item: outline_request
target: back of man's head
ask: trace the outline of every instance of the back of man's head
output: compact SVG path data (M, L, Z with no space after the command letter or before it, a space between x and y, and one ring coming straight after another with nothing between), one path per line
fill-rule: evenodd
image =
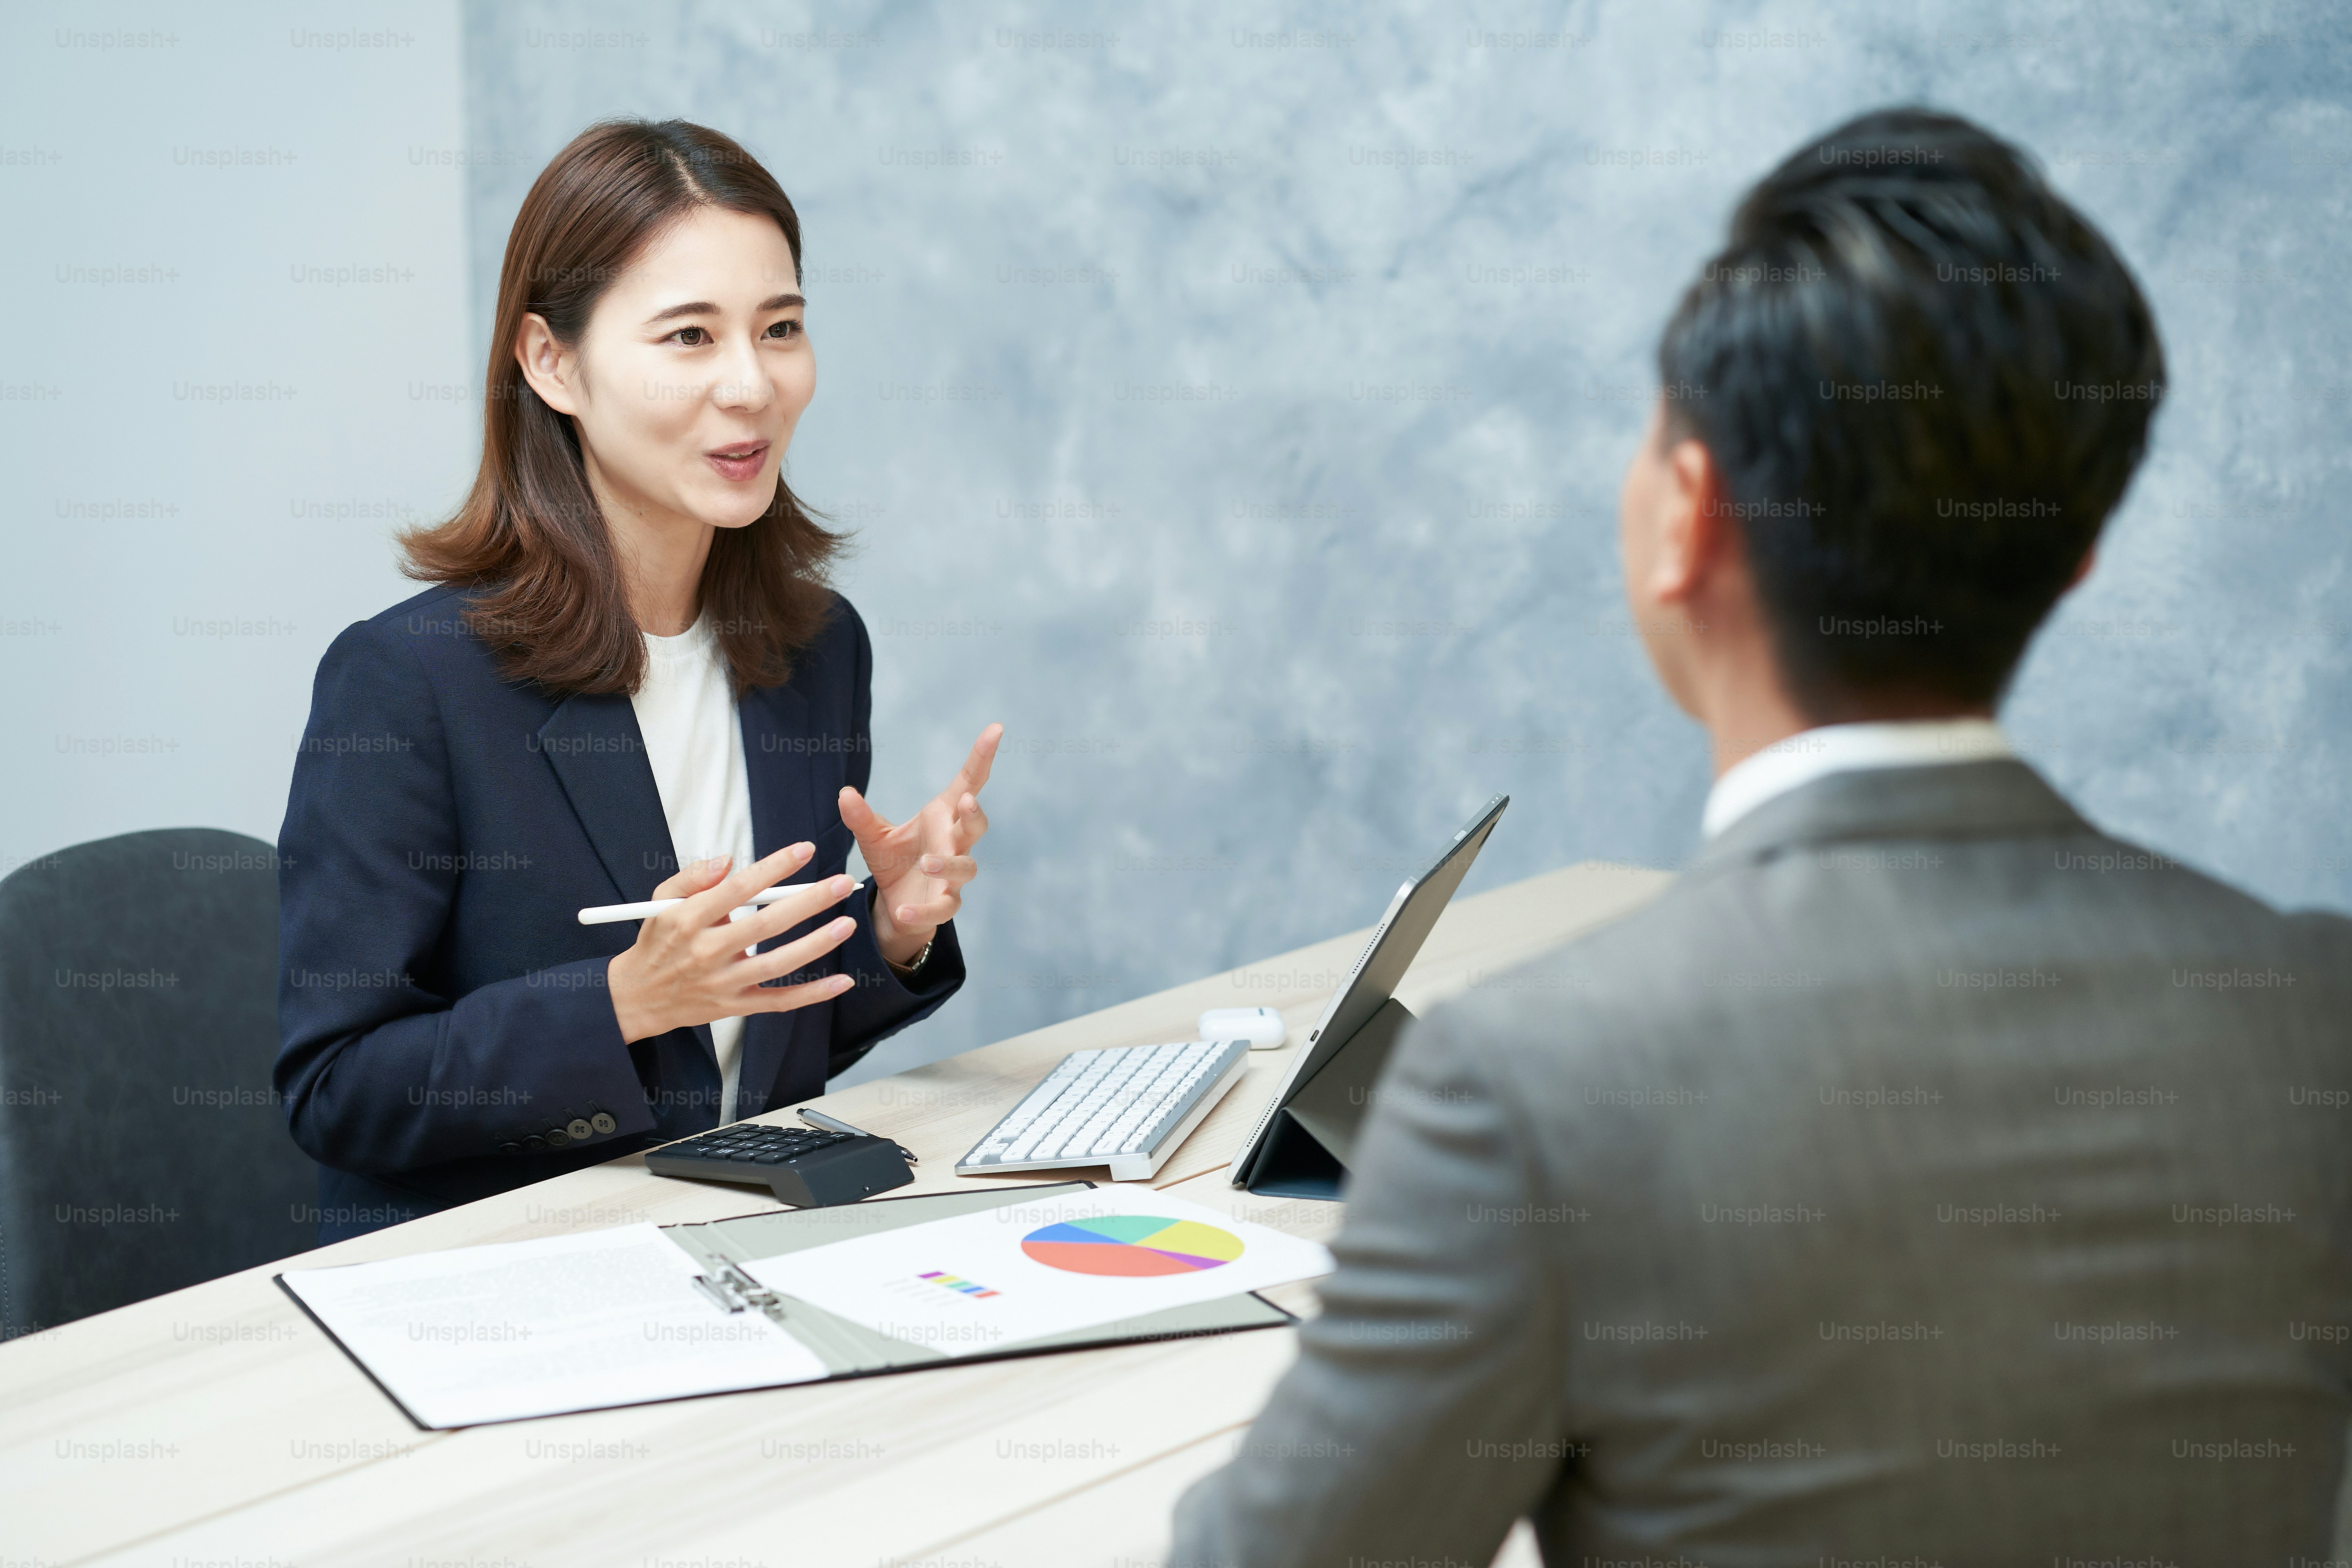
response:
M1988 706L2000 696L2034 629L2072 580L2140 459L2166 372L2148 306L2121 258L2018 150L1958 117L1904 109L1864 115L1794 154L1750 191L1733 218L1728 243L1685 294L1659 346L1670 437L1696 437L1708 450L1745 547L1783 677L1797 704L1820 721L1897 704Z

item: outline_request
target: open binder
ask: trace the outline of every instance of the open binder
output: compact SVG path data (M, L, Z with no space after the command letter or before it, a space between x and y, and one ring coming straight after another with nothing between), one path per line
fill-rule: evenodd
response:
M908 1372L933 1365L997 1360L1127 1343L1283 1326L1296 1319L1253 1292L957 1355L891 1337L761 1286L740 1267L747 1262L915 1224L1095 1188L1091 1182L1070 1182L872 1199L853 1205L760 1213L723 1220L658 1227L663 1237L687 1256L695 1272L680 1271L680 1289L693 1295L715 1324L740 1314L758 1314L780 1328L824 1365L824 1377L783 1378L699 1391L715 1393ZM398 1372L377 1364L337 1330L304 1294L308 1278L337 1272L326 1269L276 1275L278 1283L419 1429L433 1430L694 1396L698 1394L608 1396L584 1385L566 1395L578 1402L460 1420L436 1419L401 1395Z

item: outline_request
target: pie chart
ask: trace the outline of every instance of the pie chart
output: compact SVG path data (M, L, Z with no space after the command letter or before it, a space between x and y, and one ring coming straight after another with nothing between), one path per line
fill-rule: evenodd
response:
M1175 1275L1214 1268L1240 1258L1245 1248L1240 1238L1223 1229L1195 1221L1155 1216L1133 1215L1092 1218L1053 1224L1029 1233L1020 1244L1029 1258L1059 1270L1087 1275L1135 1277Z

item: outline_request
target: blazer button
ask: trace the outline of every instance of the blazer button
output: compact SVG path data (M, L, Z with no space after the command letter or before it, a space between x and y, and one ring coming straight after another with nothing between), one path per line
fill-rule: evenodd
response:
M500 1153L509 1155L519 1154L523 1152L523 1146L520 1142L509 1142L499 1144L499 1150Z
M617 1125L616 1120L608 1113L599 1111L589 1120L593 1131L599 1134L611 1134L616 1131Z
M563 1129L551 1127L543 1135L548 1148L562 1148L572 1140Z
M530 1135L522 1140L522 1147L529 1152L536 1152L543 1150L547 1145L545 1140L538 1135Z
M592 1132L592 1125L588 1120L581 1118L573 1118L566 1126L564 1130L572 1141L583 1141L589 1138Z

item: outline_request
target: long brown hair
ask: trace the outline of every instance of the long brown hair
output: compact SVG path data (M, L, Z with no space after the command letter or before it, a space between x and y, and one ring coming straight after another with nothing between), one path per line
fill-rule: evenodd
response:
M515 220L505 252L486 377L484 437L478 474L462 508L448 521L400 534L407 576L470 589L467 623L497 654L504 675L567 693L634 692L646 665L643 637L633 619L607 523L591 495L573 421L546 405L524 379L512 350L526 313L540 314L559 343L576 344L601 294L657 235L698 205L772 217L782 227L798 273L803 251L796 211L772 174L729 136L683 121L614 120L594 124L557 154L534 183ZM700 606L712 621L737 693L786 679L793 653L818 635L834 603L825 573L845 539L822 527L780 477L772 507L749 526L717 530L700 580Z

